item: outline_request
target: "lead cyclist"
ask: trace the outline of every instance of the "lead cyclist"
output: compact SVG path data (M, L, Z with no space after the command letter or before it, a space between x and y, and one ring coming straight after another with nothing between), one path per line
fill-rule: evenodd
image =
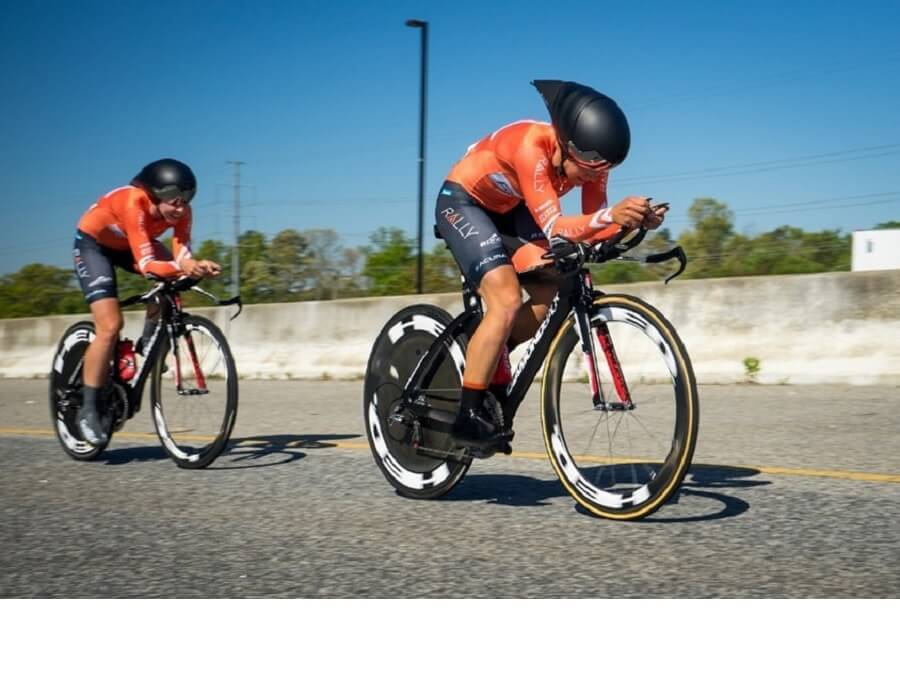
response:
M486 306L483 319L469 340L460 408L451 432L456 446L497 450L511 438L483 409L484 397L501 357L508 359L508 351L533 337L556 293L559 283L545 267L550 262L542 258L554 236L576 241L601 241L638 226L655 230L664 220L668 205L652 205L646 196L628 196L610 208L607 198L607 183L610 170L624 161L630 148L630 129L624 113L612 99L587 86L568 81L538 80L533 82L550 112L551 124L529 120L510 123L470 146L464 157L454 165L439 192L436 207L436 226L470 285L478 291ZM582 215L562 215L559 198L576 187L581 187ZM530 299L523 303L522 287ZM518 274L528 273L520 283Z

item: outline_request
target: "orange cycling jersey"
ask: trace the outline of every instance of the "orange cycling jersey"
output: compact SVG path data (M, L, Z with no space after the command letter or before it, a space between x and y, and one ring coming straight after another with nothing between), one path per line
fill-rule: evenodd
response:
M606 193L608 170L603 172L597 181L582 185L582 216L562 216L559 199L575 186L553 169L551 159L558 146L555 132L550 124L527 120L507 125L471 146L466 154L452 169L447 179L460 185L489 211L506 213L523 201L548 240L553 236L563 236L574 241L607 239L622 229L612 221Z
M151 214L151 201L145 192L139 188L126 186L107 193L88 209L79 222L78 229L94 238L101 246L116 250L131 251L140 273L151 274L166 278L184 274L178 263L183 259L191 257L190 240L192 213L190 206L185 206L185 214L173 224L173 247L174 261L158 260L154 251L155 240L171 225L161 217L154 218Z

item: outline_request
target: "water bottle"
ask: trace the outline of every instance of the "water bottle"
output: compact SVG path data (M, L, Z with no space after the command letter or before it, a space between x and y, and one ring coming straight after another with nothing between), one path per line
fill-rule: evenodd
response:
M136 360L133 341L129 339L119 339L117 346L117 355L116 362L120 379L124 382L130 381L134 376L136 372Z

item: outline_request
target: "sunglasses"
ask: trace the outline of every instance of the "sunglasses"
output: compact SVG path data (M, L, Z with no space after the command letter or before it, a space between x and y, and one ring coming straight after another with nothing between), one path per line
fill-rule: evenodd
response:
M567 145L570 157L577 165L587 169L598 169L611 168L615 165L605 159L595 150L582 151L577 148L571 140Z
M170 203L179 200L185 204L189 203L193 198L196 192L196 188L184 190L176 185L169 185L155 191L155 195L159 201Z

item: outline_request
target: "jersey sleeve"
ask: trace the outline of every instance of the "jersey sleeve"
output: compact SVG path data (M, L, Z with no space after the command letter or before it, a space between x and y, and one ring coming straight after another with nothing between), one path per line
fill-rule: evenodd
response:
M189 259L193 257L191 248L192 211L189 208L185 214L174 227L173 240L173 252L175 263L180 265L185 259Z
M516 153L514 162L525 204L549 241L554 236L561 236L574 241L595 240L603 240L616 234L621 230L620 226L613 223L610 209L605 207L605 177L602 188L591 184L591 188L587 195L582 191L582 202L583 208L590 206L591 210L577 216L566 216L562 215L559 199L552 185L549 172L553 170L549 156L538 146L525 145Z
M176 262L160 260L155 257L153 243L148 234L145 226L146 212L138 206L134 206L126 211L123 224L132 254L137 264L139 272L144 275L152 274L164 278L170 278L182 275L182 270Z
M589 214L608 207L607 188L608 173L603 173L600 178L596 181L583 185L581 190L582 202L582 213Z

